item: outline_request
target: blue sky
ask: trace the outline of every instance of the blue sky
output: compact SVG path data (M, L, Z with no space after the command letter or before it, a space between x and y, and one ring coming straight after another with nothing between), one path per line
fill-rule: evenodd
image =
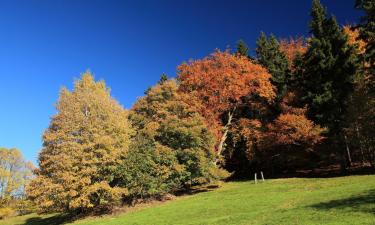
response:
M253 52L255 41L260 32L273 33L279 37L285 37L308 34L309 11L311 4L310 0L194 0L135 0L131 1L61 0L0 0L0 147L18 147L28 160L35 162L42 143L41 139L43 132L47 127L51 116L55 113L54 104L57 99L61 86L72 87L72 81L89 68L97 79L104 79L112 91L112 95L126 108L130 108L137 97L141 96L146 88L154 84L162 73L166 73L170 76L175 76L176 66L192 58L202 58L216 49L235 48L235 44L238 39L246 40ZM353 8L354 0L321 0L342 24L352 23L358 20L360 13Z

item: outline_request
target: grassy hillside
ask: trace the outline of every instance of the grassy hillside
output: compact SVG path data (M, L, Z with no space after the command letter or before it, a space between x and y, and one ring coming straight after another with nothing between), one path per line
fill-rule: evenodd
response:
M88 225L115 225L124 224L131 225L204 224L247 224L251 225L264 224L271 225L290 224L334 224L341 225L368 224L375 225L375 175L370 176L356 176L320 179L284 179L270 180L256 185L251 182L233 182L227 183L220 189L180 198L163 204L116 216L107 216L100 218L93 218L77 221L73 224ZM55 215L51 217L38 218L36 214L0 222L0 225L11 224L59 224L64 218Z

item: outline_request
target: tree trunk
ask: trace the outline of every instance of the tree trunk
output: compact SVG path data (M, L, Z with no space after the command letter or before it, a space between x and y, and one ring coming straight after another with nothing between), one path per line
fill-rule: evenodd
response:
M235 109L232 109L234 110L228 112L228 120L226 124L223 129L224 131L221 137L217 150L217 156L216 164L218 164L220 160L220 158L223 148L225 142L228 134L229 128L231 124L233 117L233 116Z
M350 150L347 139L347 137L345 134L344 136L346 148L346 151L348 159L348 166L350 167L352 166L352 162Z
M356 124L356 132L359 145L360 151L361 151L362 165L363 167L365 164L365 155L363 149L362 142L361 140L359 130L357 122Z

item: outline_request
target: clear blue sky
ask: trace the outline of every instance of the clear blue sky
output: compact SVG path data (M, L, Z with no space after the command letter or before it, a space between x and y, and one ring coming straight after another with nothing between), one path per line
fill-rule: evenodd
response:
M145 89L157 81L161 73L166 73L170 76L175 76L176 66L182 62L192 58L201 58L217 49L234 48L237 40L242 39L246 41L253 51L255 41L261 31L274 34L279 37L286 37L298 35L307 35L311 0L245 0L241 1L231 0L148 0L117 1L73 0L0 0L0 147L17 147L22 151L27 159L35 163L42 143L41 138L43 131L48 126L50 118L55 112L54 105L58 97L59 89L63 86L72 87L72 81L89 68L97 79L104 79L111 88L113 96L128 109L138 97L142 95ZM354 0L321 0L328 8L330 13L334 13L341 24L356 22L361 14L353 8Z

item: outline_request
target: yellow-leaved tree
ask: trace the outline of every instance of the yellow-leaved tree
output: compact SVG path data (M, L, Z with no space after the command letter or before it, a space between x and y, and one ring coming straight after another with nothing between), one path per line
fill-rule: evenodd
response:
M32 177L32 171L34 167L31 162L24 160L21 151L15 148L11 148L9 149L0 147L0 219L17 214L22 214L28 211L29 202L25 198L25 187Z
M39 207L43 211L85 211L95 208L107 209L120 201L123 196L127 194L127 190L119 186L114 172L128 149L132 130L127 118L127 113L119 103L110 96L110 92L103 81L96 82L90 72L86 72L75 83L73 92L63 88L60 93L60 97L57 104L57 114L52 117L49 127L43 135L43 148L39 155L39 168L36 172L37 177L32 181L27 190L29 196Z

